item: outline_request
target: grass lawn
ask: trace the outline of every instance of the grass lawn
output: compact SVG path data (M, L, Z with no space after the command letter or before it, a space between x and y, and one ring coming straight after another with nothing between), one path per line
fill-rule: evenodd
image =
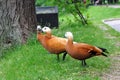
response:
M76 60L72 58L68 55L67 56L65 61L62 61L62 53L60 57L61 57L60 61L58 62L56 58L56 55L52 54L50 54L40 45L38 41L36 41L36 36L32 36L34 37L30 39L27 44L20 46L16 46L16 48L6 51L6 55L0 59L0 80L101 80L102 73L107 71L111 64L110 58L109 57L107 58L102 56L96 57L91 58L86 60L89 67L85 68L81 66L81 61ZM84 26L83 26L74 20L73 16L69 14L68 15L60 16L60 24L59 29L53 29L53 34L57 36L63 37L65 32L68 31L69 31L73 32L74 38L75 41L79 42L83 42L91 44L96 46L100 46L106 48L107 48L110 53L108 56L112 56L115 55L120 54L119 51L120 52L119 48L116 44L120 41L120 33L117 32L108 26L102 23L103 18L104 19L113 18L120 18L120 8L118 9L103 7L99 7L95 6L97 7L91 7L88 9L88 13L90 17L89 19L90 19L92 24ZM72 20L68 19L71 18Z

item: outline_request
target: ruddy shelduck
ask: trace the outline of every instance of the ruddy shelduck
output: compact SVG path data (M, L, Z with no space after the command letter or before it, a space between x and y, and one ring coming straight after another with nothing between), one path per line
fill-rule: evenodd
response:
M103 53L106 52L107 52L107 50L103 48L101 48L94 46L84 43L77 43L73 44L73 34L70 32L66 32L65 35L66 39L67 37L68 39L66 46L66 50L69 55L73 58L75 59L82 60L82 66L86 66L86 61L85 60L91 57L96 56L102 55L106 57L107 57L107 55Z
M56 54L57 56L58 61L59 59L59 54L63 53L63 59L64 61L67 53L65 48L66 42L67 44L67 39L65 38L58 37L51 34L51 29L48 27L43 27L42 30L42 32L46 33L44 34L44 38L43 36L41 41L44 48L49 52L53 54Z

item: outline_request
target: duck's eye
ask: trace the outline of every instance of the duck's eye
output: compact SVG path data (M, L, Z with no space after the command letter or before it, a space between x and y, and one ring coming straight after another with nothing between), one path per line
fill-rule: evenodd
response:
M46 30L48 28L43 28Z

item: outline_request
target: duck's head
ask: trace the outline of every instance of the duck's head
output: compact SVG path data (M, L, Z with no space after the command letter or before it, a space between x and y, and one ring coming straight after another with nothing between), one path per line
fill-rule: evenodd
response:
M73 36L72 32L66 32L64 36L67 38L73 38Z
M42 32L46 33L47 32L51 32L51 29L50 28L45 26L45 27L42 28Z
M42 32L42 29L40 25L37 25L37 30L38 32Z

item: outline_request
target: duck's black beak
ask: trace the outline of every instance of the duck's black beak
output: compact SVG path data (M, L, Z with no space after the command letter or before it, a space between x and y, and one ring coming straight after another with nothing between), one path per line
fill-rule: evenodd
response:
M37 29L37 31L42 32L42 30L41 29Z
M66 38L65 34L64 37L65 38Z

